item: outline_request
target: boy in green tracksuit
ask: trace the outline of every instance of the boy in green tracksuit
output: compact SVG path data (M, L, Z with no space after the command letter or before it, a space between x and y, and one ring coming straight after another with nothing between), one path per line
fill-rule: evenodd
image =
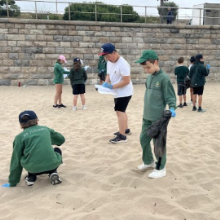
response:
M73 69L72 67L68 76L69 77L72 88L73 96L73 109L71 110L76 111L77 109L77 103L78 95L80 95L82 104L82 109L84 110L86 109L85 100L85 95L84 97L85 91L85 83L87 79L87 75L85 69L81 67L81 62L79 58L74 58L73 61Z
M107 72L107 63L104 57L105 56L100 55L102 56L99 56L98 67L97 66L98 71L98 75L100 79L100 84L102 85L106 78Z
M192 111L196 111L197 109L196 104L197 94L198 96L198 112L202 113L206 111L205 109L202 109L202 99L204 88L204 87L206 80L205 78L209 75L210 66L208 63L206 67L204 65L204 59L202 54L197 54L195 58L196 60L194 64L190 69L189 76L191 80L191 86L193 89L193 107Z
M175 68L174 73L177 77L177 88L179 99L179 105L176 107L183 108L183 106L187 106L186 101L186 89L187 91L185 84L184 85L184 81L186 77L187 76L188 76L189 71L188 67L184 66L184 59L185 58L181 57L177 59L178 65L179 66ZM184 101L184 103L182 103L182 102L182 97Z
M156 53L152 50L143 51L142 55L139 60L136 61L136 63L140 63L142 65L146 72L150 74L147 78L145 83L146 89L144 100L144 109L143 116L142 129L140 137L140 142L143 150L142 159L143 163L137 168L140 170L145 171L149 168L155 168L153 172L148 175L149 178L158 178L166 176L166 171L165 167L166 161L166 154L161 158L160 163L154 161L152 152L150 142L152 138L147 135L147 128L156 121L161 118L166 105L168 105L172 117L175 117L176 113L175 114L176 104L176 96L171 82L168 76L163 71L159 66L159 59ZM160 158L156 158L157 160Z
M20 113L19 118L20 125L24 130L19 134L15 138L13 144L13 151L12 155L10 168L9 183L3 185L3 187L13 187L17 185L20 181L22 170L23 168L28 171L28 175L25 178L27 185L30 186L34 184L37 178L37 175L48 174L52 185L57 184L62 182L57 172L57 169L62 162L62 151L58 148L53 148L52 145L60 146L65 142L65 138L59 133L45 126L38 125L38 120L37 116L34 111L27 110Z

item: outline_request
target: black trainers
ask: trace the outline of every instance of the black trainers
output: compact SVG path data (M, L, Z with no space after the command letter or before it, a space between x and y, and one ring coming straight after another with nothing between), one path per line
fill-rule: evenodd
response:
M176 107L183 108L183 106L184 105L180 104Z
M131 135L131 133L130 129L126 129L125 132L126 135ZM119 135L119 132L115 132L114 134L115 136Z
M115 144L119 143L123 143L127 142L127 137L119 133L115 138L109 140L109 142Z
M53 108L60 108L60 106L58 105L53 105Z
M202 112L200 113L206 112L206 110L201 108L202 107L199 107L198 112Z
M184 102L183 106L187 106L186 102Z
M31 186L34 185L35 182L37 178L36 179L36 175L35 177L33 176L26 176L25 179L25 183L26 181L27 186Z
M196 111L197 110L196 106L193 106L192 111Z
M62 181L59 177L58 173L53 173L49 175L50 180L52 185L54 185L62 183Z
M66 106L62 104L61 104L57 106L59 106L59 108L66 108Z

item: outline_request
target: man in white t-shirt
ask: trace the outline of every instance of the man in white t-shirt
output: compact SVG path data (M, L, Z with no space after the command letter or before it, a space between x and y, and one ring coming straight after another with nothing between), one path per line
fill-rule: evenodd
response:
M130 75L130 66L126 60L118 54L116 50L114 44L108 43L101 46L102 53L98 54L104 56L107 61L107 74L105 82L102 86L110 89L114 89L117 94L114 100L115 104L114 110L115 109L118 120L119 131L114 133L115 137L109 140L112 143L120 143L127 142L127 138L126 135L131 133L128 127L128 120L126 112L125 112L128 104L133 94L133 87Z

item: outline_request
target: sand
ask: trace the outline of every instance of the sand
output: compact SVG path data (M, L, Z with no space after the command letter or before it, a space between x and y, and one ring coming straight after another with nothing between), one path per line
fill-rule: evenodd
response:
M204 113L192 112L192 105L176 110L177 114L176 118L171 120L168 127L167 160L167 176L160 179L152 180L147 177L151 170L144 173L137 170L137 166L141 164L141 148L139 142L142 121L143 101L145 85L134 85L135 93L127 110L132 135L128 136L128 143L114 145L107 142L117 130L118 132L117 121L113 107L113 97L109 95L100 95L92 85L86 87L86 99L88 110L81 110L81 101L78 102L78 108L76 112L72 111L72 94L70 86L66 85L63 89L63 103L67 105L67 109L53 109L52 104L55 90L54 86L42 87L37 86L21 87L0 87L1 106L0 123L0 171L1 175L0 180L1 185L8 182L9 167L14 137L21 131L18 122L18 114L25 109L34 110L38 115L40 124L53 128L65 136L66 141L62 147L63 155L63 163L58 170L63 182L59 185L51 186L47 175L39 176L34 186L27 187L24 178L27 172L23 170L20 183L14 188L0 188L0 219L9 220L64 220L160 220L220 220L220 176L219 172L220 162L220 142L219 138L220 118L220 104L219 100L220 84L214 83L206 83L203 99L203 107L208 111ZM189 102L189 94L187 94L187 102Z

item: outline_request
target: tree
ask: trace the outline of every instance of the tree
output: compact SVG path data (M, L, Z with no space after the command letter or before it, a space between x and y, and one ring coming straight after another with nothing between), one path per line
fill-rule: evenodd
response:
M13 0L8 0L8 5L14 5L15 3L15 1ZM1 6L6 5L6 0L1 0L0 3Z
M163 3L163 7L158 6L158 8L157 6L158 12L161 18L162 18L161 23L163 23L163 21L166 21L168 10L168 8L172 8L173 16L173 20L176 20L176 17L178 13L178 6L173 2L166 2L168 3Z
M122 8L122 14L124 14L126 15L123 15L122 20L124 22L134 22L138 20L139 20L139 16L137 12L133 11L133 7L128 5L123 5Z
M160 0L160 7L162 7L163 6L165 1L170 1L168 0ZM163 23L163 15L160 14L160 22ZM158 1L159 0L157 0L157 1Z
M73 20L81 20L92 21L96 20L96 15L97 15L97 21L116 22L120 22L121 20L121 6L122 8L122 21L125 22L134 22L138 20L139 20L139 16L137 12L133 11L133 7L128 5L117 6L109 5L105 4L101 2L98 2L89 4L83 3L74 3L70 5L70 19ZM65 20L69 20L69 7L65 7L65 12L63 18Z
M18 17L20 14L20 7L19 7L16 5L14 0L8 0L8 6L9 16L14 17ZM7 5L6 0L1 0L0 3L0 16L7 16Z

